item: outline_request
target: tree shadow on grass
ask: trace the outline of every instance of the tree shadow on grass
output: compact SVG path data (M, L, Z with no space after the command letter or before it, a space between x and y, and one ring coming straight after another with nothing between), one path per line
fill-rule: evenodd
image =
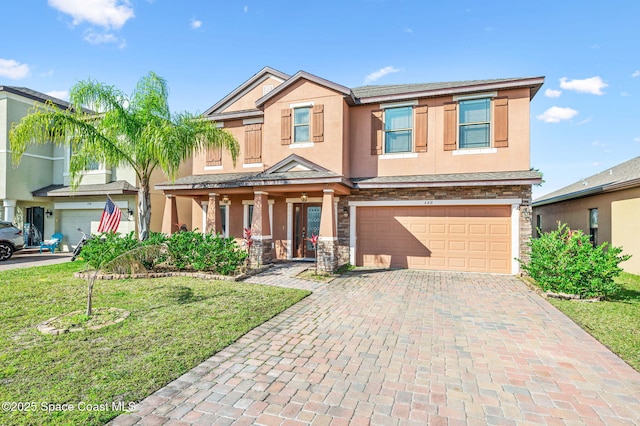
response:
M619 292L609 298L610 301L625 303L640 303L640 291L629 289L623 287Z

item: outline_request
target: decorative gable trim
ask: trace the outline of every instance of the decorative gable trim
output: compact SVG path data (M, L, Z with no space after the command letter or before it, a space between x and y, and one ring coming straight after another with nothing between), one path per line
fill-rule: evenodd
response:
M226 107L240 98L266 80L270 77L282 82L291 79L289 75L269 67L265 67L243 83L203 113L204 116L208 116L214 114L222 112Z
M325 172L329 171L329 170L319 165L300 156L295 154L291 154L291 155L280 161L264 171L264 175L275 173L280 173L295 170L293 169L308 171L312 171Z
M299 72L275 88L270 92L256 101L257 108L261 108L267 101L277 96L285 90L290 87L298 81L302 79L306 80L335 91L347 97L347 102L351 105L355 105L355 100L350 88L338 84L303 71L299 71Z

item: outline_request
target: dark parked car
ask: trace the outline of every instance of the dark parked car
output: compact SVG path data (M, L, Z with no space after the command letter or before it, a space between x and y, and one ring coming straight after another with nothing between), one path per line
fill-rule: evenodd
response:
M0 261L9 260L15 251L23 250L24 246L24 239L22 231L10 222L0 221Z

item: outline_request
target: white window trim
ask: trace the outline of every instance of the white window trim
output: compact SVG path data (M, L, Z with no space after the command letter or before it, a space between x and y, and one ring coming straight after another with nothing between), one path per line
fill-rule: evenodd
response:
M204 170L222 170L223 168L222 164L217 166L206 166L205 165Z
M453 151L452 150L452 155L458 155L489 154L494 154L498 152L497 148L460 148Z
M494 98L498 96L498 93L494 91L495 92L476 93L478 94L463 95L453 96L453 101L456 102L461 101L478 99L487 98Z
M81 174L84 175L109 174L113 174L111 169L107 169L105 163L101 162L98 169L88 170L82 171ZM70 164L71 152L72 148L69 145L65 151L65 160L67 167L65 171L63 172L63 176L66 177L70 176L69 168Z
M259 168L263 167L263 163L262 162L260 163L249 163L243 164L243 168Z
M264 117L256 117L258 118L244 119L243 121L243 125L264 124Z
M254 205L254 200L242 200L243 208L243 230L250 227L248 220L249 210L249 205ZM269 218L271 233L272 236L273 232L273 206L276 200L270 199L268 200L269 208Z
M418 154L414 152L407 152L405 153L392 153L379 155L378 158L382 160L394 159L398 159L417 158Z
M293 109L298 108L309 107L313 107L314 105L314 101L310 101L308 102L294 103L289 105L289 108Z
M402 107L415 106L419 105L417 100L413 101L405 102L387 103L379 105L379 109L397 108Z
M223 237L228 238L229 236L229 230L230 210L229 205L230 207L231 202L224 204L219 204L220 207L225 206L225 219L226 229L222 232ZM201 202L202 212L202 225L201 229L203 234L207 232L207 221L208 205L208 201Z
M512 253L511 272L514 276L520 272L520 265L516 258L520 253L520 207L522 204L522 199L513 198L515 199L472 199L450 200L404 200L372 201L352 201L348 202L350 209L350 227L349 236L350 246L349 250L350 254L350 263L356 265L356 249L357 245L356 230L356 221L357 207L384 206L437 206L460 205L469 205L473 206L482 205L511 205L511 243Z
M289 146L290 149L309 148L314 146L316 144L313 142L292 142Z

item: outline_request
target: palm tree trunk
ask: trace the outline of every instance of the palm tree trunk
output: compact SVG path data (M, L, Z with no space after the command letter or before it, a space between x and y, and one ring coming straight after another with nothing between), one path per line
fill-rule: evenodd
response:
M138 228L139 240L142 241L146 240L149 236L151 205L149 181L146 177L141 179L138 192Z

